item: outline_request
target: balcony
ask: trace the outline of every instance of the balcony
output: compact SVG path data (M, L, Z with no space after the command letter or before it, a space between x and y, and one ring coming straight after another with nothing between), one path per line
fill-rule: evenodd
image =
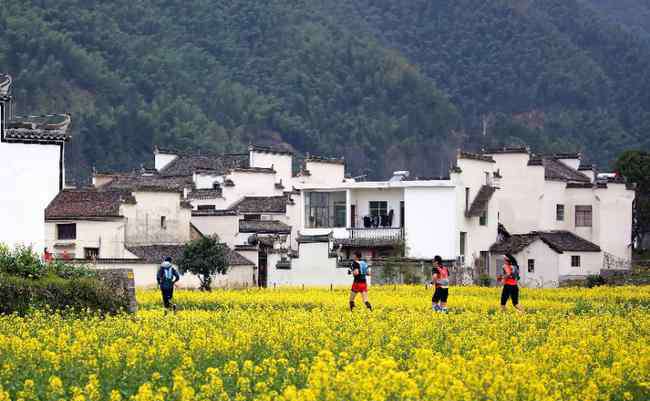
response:
M384 227L386 228L378 227L376 228L348 228L347 231L348 235L347 238L339 239L335 242L344 246L367 246L371 247L392 246L398 246L404 239L404 229L402 228Z

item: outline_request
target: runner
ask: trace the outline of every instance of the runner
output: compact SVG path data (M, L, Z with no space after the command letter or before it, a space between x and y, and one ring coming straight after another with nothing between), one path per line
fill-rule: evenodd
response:
M353 283L350 295L350 299L349 303L351 312L355 306L355 300L357 293L361 293L364 303L369 310L373 310L368 298L367 285L366 276L371 276L366 261L361 260L361 253L357 251L354 255L354 259L352 269L353 279Z
M523 313L523 309L519 305L519 289L517 281L519 278L519 267L517 261L511 254L505 254L504 259L503 274L500 278L503 284L503 287L501 297L501 307L502 311L506 311L506 306L508 299L511 299L513 305L518 312Z
M176 305L172 303L173 293L175 283L180 279L179 273L172 264L172 258L166 256L157 273L157 281L161 290L163 302L165 309L171 309L176 312Z
M432 307L434 311L448 313L447 305L449 281L449 271L444 265L442 259L439 255L436 255L433 260L432 277L432 282L435 286L435 290L432 299Z

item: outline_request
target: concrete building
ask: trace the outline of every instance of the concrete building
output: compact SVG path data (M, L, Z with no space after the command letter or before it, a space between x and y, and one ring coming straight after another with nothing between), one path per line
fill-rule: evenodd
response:
M19 117L15 115L16 103L11 91L12 81L10 76L0 74L0 159L2 163L0 170L0 182L2 186L0 197L0 221L2 225L0 232L0 242L12 246L20 244L33 247L36 252L41 253L44 246L44 233L42 212L48 204L65 185L65 144L70 139L69 134L70 116L65 114Z
M499 221L507 232L515 237L520 236L527 238L577 238L568 242L583 244L573 249L558 245L554 250L546 249L535 240L531 246L546 250L545 261L555 260L558 249L563 255L569 251L582 252L586 249L589 254L568 254L576 257L570 266L579 269L567 269L567 256L560 256L554 268L557 272L555 280L543 280L559 283L564 276L597 274L602 268L615 268L627 265L631 259L631 239L632 207L635 195L633 186L618 177L599 178L592 166L582 164L580 154L560 154L541 156L532 155L526 148L506 148L484 152L481 157L490 158L501 178L496 196L498 205ZM501 261L497 251L504 247L496 243L493 249L491 273L493 274L500 269ZM539 251L537 257L527 257L519 261L521 266L528 266L529 260L539 264Z

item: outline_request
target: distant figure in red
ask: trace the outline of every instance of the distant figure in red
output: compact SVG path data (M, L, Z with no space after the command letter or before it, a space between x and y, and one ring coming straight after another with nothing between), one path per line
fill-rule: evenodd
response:
M434 293L432 299L432 306L434 311L448 313L447 305L449 286L449 272L446 266L444 266L442 259L439 255L436 255L433 260L432 277L432 282L435 287Z
M49 252L47 247L44 248L43 261L46 263L51 263L53 258L53 257L52 253Z
M504 257L503 276L499 277L503 284L503 287L501 297L501 307L502 311L505 311L508 299L511 299L512 303L516 310L522 313L524 312L519 303L519 289L518 285L519 275L519 267L515 258L511 254L506 254Z

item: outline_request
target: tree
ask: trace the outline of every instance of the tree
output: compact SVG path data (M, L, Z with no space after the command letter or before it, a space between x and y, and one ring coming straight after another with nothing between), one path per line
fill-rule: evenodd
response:
M633 225L632 236L633 244L641 242L646 234L650 232L650 152L634 150L624 152L618 159L615 166L618 173L624 177L629 181L636 184L636 195L633 212Z
M183 274L189 272L198 276L200 281L200 289L204 291L210 291L214 274L226 274L229 267L225 245L218 242L218 237L214 236L207 236L190 242L186 244L183 254L178 262L179 269Z

